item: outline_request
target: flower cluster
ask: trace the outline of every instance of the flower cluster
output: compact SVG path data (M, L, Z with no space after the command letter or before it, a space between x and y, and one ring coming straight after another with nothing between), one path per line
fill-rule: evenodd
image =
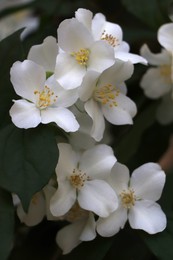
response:
M108 124L119 125L133 124L133 119L137 112L136 104L127 96L127 88L125 82L132 76L135 63L147 64L146 59L138 55L130 53L128 43L123 40L122 30L120 26L107 21L104 15L100 13L94 15L88 10L80 8L75 12L75 17L62 21L57 30L58 38L48 36L42 44L31 47L26 60L14 62L10 72L11 81L16 92L22 99L15 100L10 110L10 114L12 121L17 127L26 129L37 127L40 123L45 124L52 123L67 133L60 143L58 140L59 159L55 170L56 174L42 190L34 195L30 203L29 212L25 213L20 202L17 208L17 213L21 221L30 226L38 224L45 217L51 221L66 220L71 223L58 232L56 240L65 255L83 241L89 241L94 239L97 233L104 237L112 236L125 226L126 221L129 220L130 226L135 229L141 229L151 234L163 231L166 226L166 217L161 208L156 202L160 198L165 181L165 174L157 163L146 163L135 170L130 177L128 168L118 162L110 145L110 137L107 126Z

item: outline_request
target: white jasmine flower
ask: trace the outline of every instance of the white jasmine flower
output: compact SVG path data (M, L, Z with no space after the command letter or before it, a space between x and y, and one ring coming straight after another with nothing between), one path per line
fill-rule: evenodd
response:
M52 180L50 180L48 184L39 192L36 193L32 198L29 205L28 212L26 213L23 208L21 202L19 198L18 199L19 201L17 205L17 214L21 222L26 224L28 226L34 226L40 223L43 219L45 217L49 220L53 221L58 220L59 220L51 214L50 209L50 200L56 190L52 184Z
M35 127L41 123L46 124L51 122L55 122L58 126L67 132L72 131L78 131L79 125L75 118L73 114L70 110L66 108L74 104L77 99L77 95L75 91L71 90L66 92L56 81L53 76L46 80L46 73L44 68L33 62L29 60L26 60L22 62L15 62L12 67L10 72L11 76L11 81L17 94L23 98L19 100L14 100L14 104L10 110L10 114L13 122L17 127L26 129Z
M77 202L79 203L80 207L86 210L91 211L100 216L105 217L109 215L113 211L117 208L117 198L115 193L108 183L106 181L114 164L116 161L112 148L106 145L101 144L93 147L89 149L82 153L76 153L69 144L62 143L58 144L59 152L59 160L56 169L57 178L58 184L58 188L56 192L51 199L50 203L50 207L51 213L55 216L62 216L69 211L73 205Z
M135 229L141 229L145 231L150 234L154 234L160 232L164 230L166 226L166 217L161 208L156 202L160 198L165 182L165 173L161 169L159 165L155 163L147 163L134 170L130 179L129 171L126 166L119 163L116 163L113 168L111 174L110 179L110 183L117 193L119 197L119 206L117 210L112 213L106 218L99 218L97 225L97 230L100 235L108 237L113 235L117 233L121 228L123 228L128 218L131 227Z
M56 59L57 56L59 52L59 48L57 43L56 38L52 37L53 36L49 36L45 38L42 44L32 46L28 54L28 60L31 60L43 67L44 67L45 71L53 74L55 69Z
M132 118L135 116L137 108L135 104L131 99L126 96L126 87L124 81L128 79L132 74L133 70L133 66L130 61L125 63L117 60L113 66L104 71L101 75L95 71L91 71L86 74L79 90L79 96L82 101L86 103L84 106L86 111L93 121L93 126L91 130L91 135L96 141L100 141L102 139L105 127L105 122L104 117L109 122L115 125L133 124Z
M91 213L88 212L87 216L79 218L79 219L61 229L57 234L56 239L56 241L59 246L63 251L63 254L67 254L69 253L77 246L83 241L89 241L93 240L96 236L95 226L96 226L94 215L90 212Z
M123 33L121 27L117 24L106 21L106 17L101 13L98 13L93 16L92 12L86 9L80 8L75 12L75 16L80 22L84 24L87 29L90 30L95 40L102 40L109 44L109 45L113 47L114 51L115 58L119 59L126 62L127 61L131 61L133 64L138 63L142 63L146 65L147 64L147 60L139 55L129 53L129 46L127 42L123 41Z
M104 41L95 41L90 31L80 22L75 18L65 20L59 25L58 32L58 44L62 51L58 54L56 62L55 76L58 82L66 89L72 89L80 86L81 83L84 76L88 70L93 70L101 72L110 66L115 62L114 56L114 52L111 46L107 45Z
M45 199L42 191L40 192L38 192L33 196L29 206L28 212L27 213L24 211L21 202L17 207L17 214L21 222L26 224L28 226L34 226L38 224L42 221L46 214Z
M167 50L166 49L162 49L161 53L155 54L150 51L147 45L143 45L141 49L141 55L147 59L149 63L150 64L154 66L154 67L148 69L144 75L143 76L140 83L141 87L144 91L145 95L150 98L156 99L163 96L168 93L171 92L173 85L171 77L172 72L171 74L172 58L171 53Z

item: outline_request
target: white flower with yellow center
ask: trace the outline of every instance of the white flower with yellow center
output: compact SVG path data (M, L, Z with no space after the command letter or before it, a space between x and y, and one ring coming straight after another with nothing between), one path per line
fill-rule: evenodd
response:
M78 204L75 204L69 212L64 216L62 216L62 220L66 220L70 222L70 224L64 227L57 233L56 240L57 243L62 250L64 255L70 252L76 247L83 241L89 241L93 240L96 236L96 224L95 220L94 215L93 213L80 208Z
M151 52L146 44L142 46L141 51L141 55L147 59L149 64L150 64L154 67L148 69L144 75L143 76L140 83L141 87L144 91L145 95L150 98L155 99L159 98L167 94L169 92L171 96L171 91L173 87L172 74L171 70L172 62L172 58L171 54L168 50L164 49L162 49L161 53L157 53L157 54Z
M58 164L56 170L58 185L58 189L53 196L50 201L50 210L54 216L62 216L69 211L74 204L78 201L80 207L86 210L91 211L100 216L105 217L107 216L117 208L118 204L116 203L117 199L116 194L106 180L108 177L113 166L116 161L112 148L106 145L98 145L91 148L80 154L75 152L69 144L61 143L58 145L59 151L59 159Z
M57 57L56 63L55 76L60 85L61 85L66 89L72 89L80 86L81 83L84 76L88 70L93 70L101 72L110 66L115 62L114 56L114 52L111 46L107 45L105 42L100 40L96 41L93 37L90 31L80 22L75 18L65 20L59 25L58 32L58 43L61 50Z
M170 53L171 57L171 80L173 83L173 21L172 23L168 23L161 26L158 31L158 40L161 46ZM172 95L173 97L173 93L172 91ZM172 90L173 92L173 89Z
M130 61L134 64L136 63L140 63L147 64L147 63L146 59L140 56L140 55L129 53L129 49L130 49L129 45L127 42L123 41L123 33L121 27L117 24L110 22L106 21L106 17L101 13L98 13L93 16L92 12L86 9L80 8L75 12L75 17L82 23L83 23L88 30L90 30L93 36L96 41L101 40L105 42L109 45L113 47L114 51L115 58L119 59L126 62L126 61Z
M82 101L86 103L84 106L86 111L93 121L93 125L91 131L91 135L96 141L100 141L102 139L105 127L105 122L104 117L109 122L115 125L133 124L132 118L135 116L137 108L135 104L131 99L126 96L127 91L124 82L126 80L132 75L133 69L133 65L129 62L124 63L124 62L117 60L113 66L104 71L101 75L95 71L91 71L87 73L85 77L79 90L79 96Z
M128 167L119 163L116 163L113 168L111 174L109 182L111 186L115 189L119 197L119 206L117 210L112 213L106 218L99 218L97 225L97 230L100 235L107 237L112 236L118 232L122 228L123 228L128 218L131 227L135 229L141 229L145 231L150 234L154 234L160 232L164 230L166 226L166 217L161 208L155 201L159 200L165 183L165 173L161 169L159 165L155 163L147 163L134 170L130 179Z
M19 100L14 100L14 104L10 110L10 115L14 124L20 128L31 128L35 127L41 123L46 124L51 122L55 122L58 126L67 132L73 132L78 130L79 125L74 116L72 112L67 108L75 103L77 99L77 93L73 90L67 91L62 88L56 81L53 76L52 76L46 80L46 73L44 68L33 62L29 60L26 60L22 62L15 62L12 67L10 72L11 76L11 81L16 93L23 98Z
M38 192L32 197L32 198L29 205L28 212L26 213L23 208L21 202L20 203L17 207L17 214L21 222L26 224L28 226L34 226L38 224L42 221L46 214L46 204L44 196L42 191Z

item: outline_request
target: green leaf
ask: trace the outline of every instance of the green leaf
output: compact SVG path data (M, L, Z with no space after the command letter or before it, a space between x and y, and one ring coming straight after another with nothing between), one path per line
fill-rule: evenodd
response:
M167 19L169 22L168 16L165 12L166 12L169 4L170 4L171 0L163 0L165 1L159 0L150 0L149 2L141 0L122 0L123 5L127 8L127 10L138 18L145 24L149 26L150 28L154 29L158 29L159 26L166 22L166 15L167 15Z
M6 191L2 189L0 189L0 242L0 259L2 260L6 260L12 248L13 244L14 223L14 208L11 195Z
M24 209L27 210L30 201L33 194L42 189L48 182L55 170L58 158L58 150L53 130L49 126L45 125L41 125L35 129L31 129L25 130L16 128L15 126L11 124L3 128L0 132L0 144L1 142L0 151L0 186L6 189L11 192L17 193L22 202Z
M145 234L142 235L145 242L148 247L157 258L163 260L169 260L173 259L173 247L172 249L173 241L173 215L172 218L169 218L167 228L162 232L155 235L151 235Z
M10 81L10 69L13 63L18 60L22 59L23 54L22 51L22 47L20 39L20 35L22 31L21 29L13 34L6 38L0 42L0 62L1 66L0 73L0 120L1 123L0 126L1 127L7 119L8 122L10 118L9 115L9 110L12 105L12 101L16 96L12 85Z

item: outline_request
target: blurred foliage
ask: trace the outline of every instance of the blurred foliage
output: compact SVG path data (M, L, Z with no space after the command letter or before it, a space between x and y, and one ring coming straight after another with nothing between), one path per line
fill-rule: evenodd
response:
M21 30L8 37L0 42L0 59L1 63L0 78L0 123L0 158L0 242L0 260L18 260L22 259L31 260L68 260L72 259L79 260L95 259L100 260L126 259L131 260L152 260L156 259L167 260L173 260L173 199L172 195L173 179L173 173L169 173L163 195L160 202L168 217L168 225L166 230L159 234L151 236L132 230L128 226L113 238L98 238L91 242L83 243L67 256L63 256L55 243L55 236L57 232L65 223L60 223L45 221L33 228L27 228L19 223L14 217L14 210L12 206L11 192L17 193L21 199L26 210L33 194L44 186L54 172L58 156L55 140L55 132L53 127L42 126L33 130L21 130L14 127L11 123L8 112L16 96L10 82L9 71L15 61L25 59L31 46L42 42L47 35L57 36L57 28L60 22L66 18L71 18L79 7L90 9L94 13L101 12L106 16L107 20L119 24L122 28L124 33L123 38L130 44L132 52L138 53L143 43L147 43L154 52L159 51L160 47L157 41L157 30L161 24L166 23L170 21L168 16L171 0L118 0L114 1L110 0L105 1L99 0L36 0L32 2L0 10L0 19L18 11L31 8L34 16L40 17L40 25L36 32L29 35L21 43L20 38ZM153 161L157 162L166 149L173 130L172 124L166 127L159 125L155 119L155 114L159 101L153 102L145 98L139 86L139 80L148 67L136 65L133 77L127 82L130 96L136 103L138 107L138 113L132 126L112 127L111 131L114 138L113 147L119 161L126 164L131 170L148 161ZM14 221L15 219L15 239L13 240ZM35 170L35 165L39 166ZM10 255L12 245L13 249Z

